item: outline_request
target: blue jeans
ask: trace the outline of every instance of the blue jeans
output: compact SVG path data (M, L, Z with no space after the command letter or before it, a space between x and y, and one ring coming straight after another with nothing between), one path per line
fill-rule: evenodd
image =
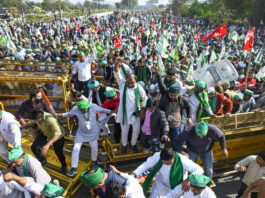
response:
M205 153L200 154L192 152L189 150L187 150L187 152L191 160L196 163L197 159L200 157L201 160L203 164L204 171L204 175L208 176L208 177L212 178L213 170L213 164L214 160L212 150L209 151Z
M174 141L175 137L181 133L181 127L180 126L178 127L170 128L169 133L169 134L171 138L173 144ZM176 152L176 148L174 148L174 143L173 145L173 148Z

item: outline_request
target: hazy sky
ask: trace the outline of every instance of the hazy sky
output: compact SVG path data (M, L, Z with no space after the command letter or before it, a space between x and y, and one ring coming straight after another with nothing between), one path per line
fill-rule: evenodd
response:
M105 0L105 4L106 3L114 4L115 2L119 2L122 0ZM168 0L158 0L159 4L167 4L168 2ZM147 0L138 0L139 5L145 5L145 4ZM86 0L69 0L73 3L82 2ZM28 1L42 2L42 0L30 0Z

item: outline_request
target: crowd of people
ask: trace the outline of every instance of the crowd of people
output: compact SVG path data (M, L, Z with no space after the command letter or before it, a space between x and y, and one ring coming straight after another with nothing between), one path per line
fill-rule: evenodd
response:
M48 23L41 22L33 24L26 23L12 24L2 23L0 31L0 58L7 61L18 60L60 62L71 65L71 81L69 89L73 95L74 106L69 112L56 113L51 110L43 99L42 89L49 96L54 96L54 84L44 84L30 91L28 100L22 103L15 116L6 111L0 111L0 157L8 163L8 171L4 170L0 172L0 197L29 197L33 196L56 197L61 195L64 191L55 180L55 183L43 167L47 165L46 154L52 145L61 165L61 173L73 177L77 174L79 155L83 142L89 142L91 149L92 168L82 173L80 179L86 186L94 188L94 196L111 198L132 197L146 197L151 186L150 198L167 197L193 197L212 198L216 197L213 191L208 187L212 180L214 160L212 151L215 139L218 139L223 154L227 159L229 154L226 148L226 139L224 133L216 126L200 120L204 117L218 118L217 116L224 115L228 117L234 114L265 110L265 95L263 69L265 62L263 55L263 48L265 40L265 29L256 29L254 46L251 52L243 50L244 40L249 27L228 26L228 34L218 41L212 38L203 43L199 35L204 35L217 26L214 22L197 19L180 18L165 14L150 12L118 12L98 18L93 16L64 19ZM98 139L102 134L113 142L122 144L121 155L154 152L151 156L130 175L121 172L111 165L110 171L104 171L98 164ZM245 198L253 190L251 197L263 197L265 185L265 151L257 155L253 154L234 165L237 171L246 173L237 197ZM222 59L228 59L238 72L238 79L211 87L203 80L194 80L192 73L197 70ZM71 160L71 167L67 167L64 153L65 131L60 120L75 116L78 120L78 128L76 132ZM31 147L34 156L25 153L22 148L22 135L25 128L30 128L35 137ZM11 69L18 71L34 71L33 67L22 66ZM136 178L144 174L148 174L141 188ZM108 123L115 119L113 136ZM38 68L44 72L48 72L52 69L46 66ZM198 157L203 162L203 169L196 164ZM8 153L8 143L15 147ZM1 70L10 70L10 64L8 69L1 64ZM103 80L99 82L95 76L102 76ZM137 144L139 139L141 147Z

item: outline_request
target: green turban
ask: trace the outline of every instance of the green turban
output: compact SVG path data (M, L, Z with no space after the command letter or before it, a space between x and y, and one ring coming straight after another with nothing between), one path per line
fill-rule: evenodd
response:
M170 86L169 90L168 88L168 93L177 94L181 93L180 92L180 88L176 86Z
M59 196L63 194L64 192L64 188L63 188L60 186L59 186L49 183L50 184L46 184L43 189L42 192L46 197L50 198L54 198Z
M108 64L106 60L103 60L101 63L102 66L104 66Z
M253 92L247 89L244 91L244 94L251 96L253 96Z
M87 174L87 172L90 170L87 170L81 173L80 178L81 181L85 186L90 187L94 187L101 183L104 176L104 172L103 169L99 168L95 171L95 172L91 174Z
M200 89L203 90L207 88L207 84L201 80L196 80L195 82L195 86Z
M208 121L204 121L199 123L198 123L195 128L196 132L197 135L200 136L206 136L208 132Z
M89 80L88 87L90 89L97 88L99 86L99 82L95 80L91 80L90 82Z
M21 146L16 146L9 152L9 156L8 157L11 162L13 162L20 158L24 153L23 148L22 150Z
M244 74L240 74L238 78L238 80L241 80L244 76Z
M142 81L138 81L140 82L137 82L140 86L145 87L145 83Z
M117 92L116 91L115 89L110 89L112 90L105 91L104 93L107 98L111 98L115 96Z
M78 102L77 105L78 109L80 110L84 110L84 111L88 109L90 107L90 103L88 101L82 100Z
M36 52L40 52L40 49L36 48L38 49L33 50Z
M235 100L239 100L242 101L243 99L243 94L236 94L233 99Z
M206 187L206 186L211 180L212 179L204 175L200 174L191 174L191 176L190 174L188 178L190 182L190 184L194 187L202 188Z
M186 74L187 74L187 71L183 70L181 70L181 73Z
M32 49L28 49L25 51L32 52Z
M157 61L155 60L152 61L154 62L152 63L157 64Z

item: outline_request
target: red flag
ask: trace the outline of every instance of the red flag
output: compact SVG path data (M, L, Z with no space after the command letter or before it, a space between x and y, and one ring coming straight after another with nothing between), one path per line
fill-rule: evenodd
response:
M122 19L120 19L119 22L120 26L122 23Z
M197 40L200 39L200 32L198 32L195 36L193 40Z
M160 35L161 29L158 30L158 35L156 36L160 37Z
M202 41L205 42L209 39L211 38L215 38L217 40L221 39L223 36L227 34L227 29L226 24L223 24L223 25L215 29L208 34L207 34L202 37Z
M77 30L80 31L81 31L79 24L78 23L78 27Z
M142 33L143 35L144 31L143 23L140 30L141 35Z
M136 35L136 44L139 44L139 48L142 49L141 42L141 38Z
M154 22L153 22L149 25L151 25L152 30L154 30Z
M95 31L97 34L99 32L98 23Z
M69 32L69 28L67 23L65 30L66 34L67 33Z
M251 50L252 47L253 49L254 39L255 27L252 27L248 32L245 37L245 39L244 43L245 43L243 47L244 50Z
M117 49L122 46L122 41L119 36L118 34L115 39L114 47Z
M171 24L175 24L175 18L173 19Z
M75 25L73 20L72 23L73 28L75 28Z

